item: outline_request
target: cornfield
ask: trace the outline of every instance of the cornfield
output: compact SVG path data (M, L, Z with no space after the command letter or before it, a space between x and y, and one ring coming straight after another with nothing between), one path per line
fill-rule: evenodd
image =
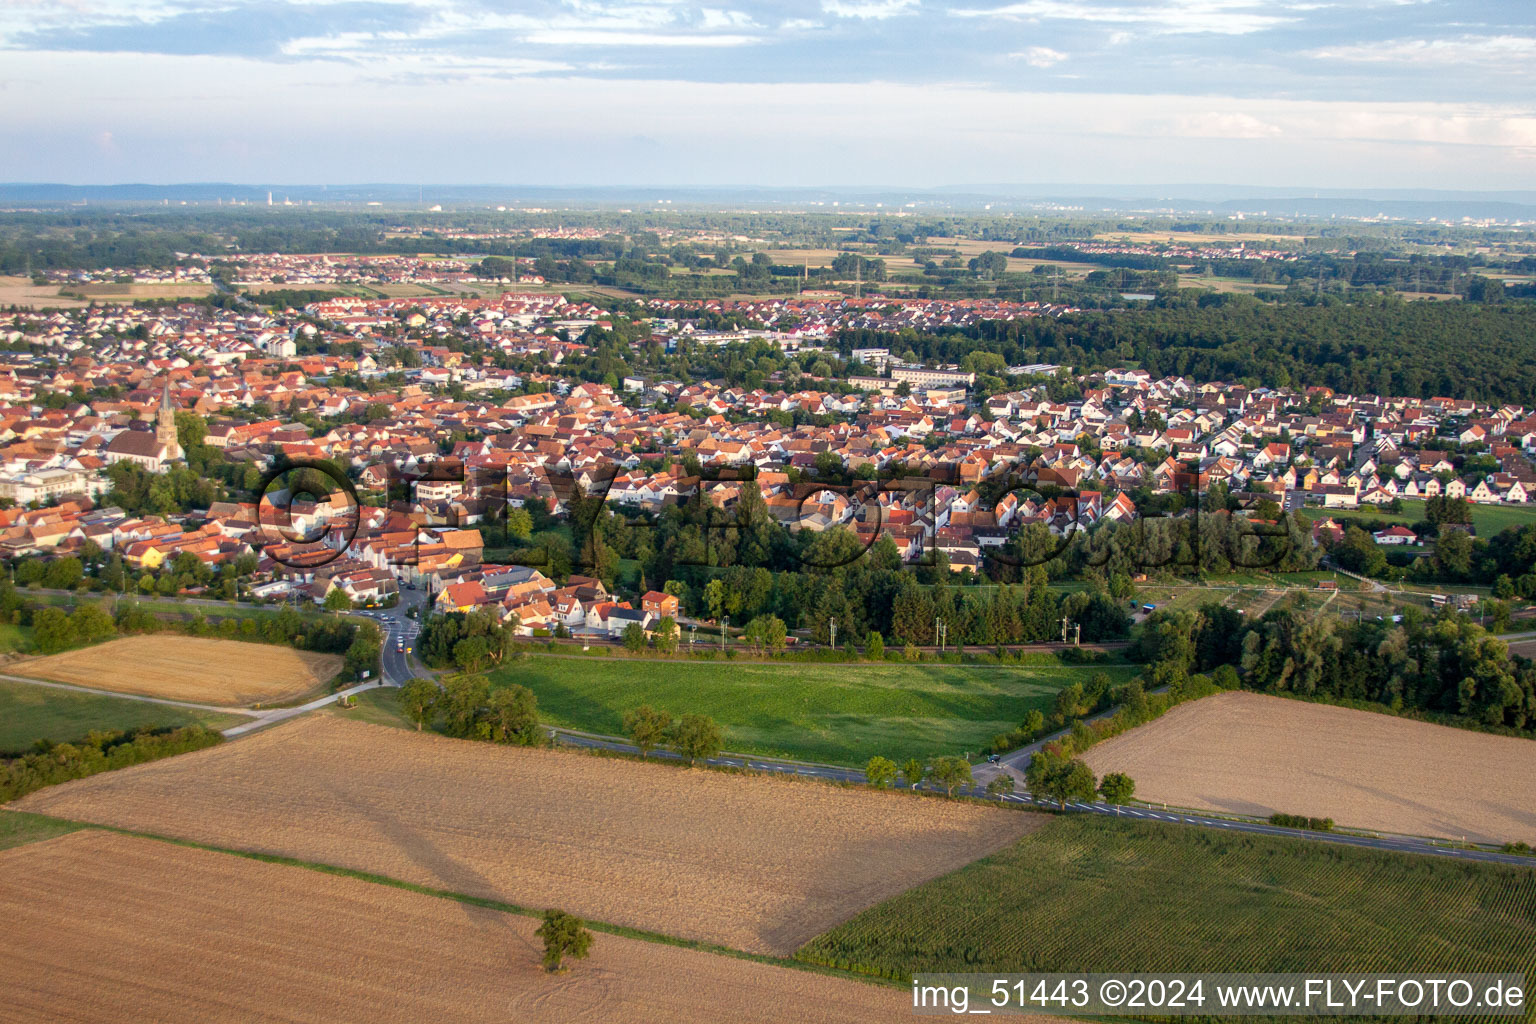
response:
M1536 982L1536 870L1331 846L1311 842L1073 815L1058 820L1007 849L875 907L812 941L797 956L806 961L903 980L918 972L1519 972Z

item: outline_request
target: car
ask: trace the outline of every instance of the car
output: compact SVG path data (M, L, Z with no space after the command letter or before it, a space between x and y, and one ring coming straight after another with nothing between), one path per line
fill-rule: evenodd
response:
M1000 756L996 754L993 754L988 757L988 763L995 764L1000 763Z

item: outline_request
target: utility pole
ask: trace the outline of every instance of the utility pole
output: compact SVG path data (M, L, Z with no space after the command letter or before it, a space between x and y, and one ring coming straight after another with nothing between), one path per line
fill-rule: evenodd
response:
M1067 642L1067 638L1069 626L1069 620L1065 615L1061 621L1062 629L1061 640L1064 645Z
M855 253L855 299L859 298L861 293L861 281L862 257Z
M836 648L836 631L837 627L835 618L829 618L830 638L830 646L834 651Z
M1074 646L1080 646L1081 623L1077 623L1074 628L1074 638L1073 642Z
M722 654L726 648L726 629L729 621L728 616L722 615L721 628L721 646Z

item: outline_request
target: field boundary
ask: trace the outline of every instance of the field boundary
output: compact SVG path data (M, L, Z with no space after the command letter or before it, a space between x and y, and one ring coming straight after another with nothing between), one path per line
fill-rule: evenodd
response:
M480 897L405 881L381 874L298 858L222 846L155 833L31 812L22 812L0 805L0 813L25 815L72 827L72 831L95 830L166 843L177 846L230 855L260 862L293 867L348 878L523 917L539 918L544 910L485 897ZM899 983L793 959L795 954L784 957L755 953L720 944L684 938L654 931L583 918L584 925L591 931L776 966L793 968L821 975L901 987Z

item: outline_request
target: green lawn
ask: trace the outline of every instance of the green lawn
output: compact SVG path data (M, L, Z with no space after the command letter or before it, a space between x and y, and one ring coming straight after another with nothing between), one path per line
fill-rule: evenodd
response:
M1471 504L1470 509L1477 536L1488 538L1507 528L1536 524L1536 505L1497 505ZM1403 512L1397 515L1367 507L1353 510L1331 509L1309 506L1300 510L1305 517L1314 520L1330 517L1345 523L1353 519L1378 520L1410 526L1425 519L1424 500L1406 499L1402 501Z
M344 718L376 724L412 729L416 726L406 718L399 706L399 688L388 687L364 691L352 697L355 707L344 709L335 704L328 706L327 713Z
M43 737L58 742L80 739L93 730L122 730L142 726L176 726L198 723L219 730L249 720L247 716L203 711L104 695L90 694L51 687L0 680L0 751L21 752Z
M7 623L0 623L0 653L21 652L29 650L32 644L31 627Z
M4 810L0 810L0 850L3 850L78 830L82 826L69 822L29 813Z
M999 853L899 895L813 940L796 955L802 960L904 980L916 972L1404 972L1442 970L1536 974L1536 870L1375 851L1192 827L1073 815L1062 817Z
M1135 668L1047 664L1022 667L890 664L743 663L728 661L605 660L536 656L506 664L492 675L495 682L527 685L538 697L540 717L551 724L606 734L621 733L623 712L645 703L674 714L699 713L711 716L725 728L728 750L859 766L875 754L895 758L982 751L993 736L1016 726L1030 709L1049 710L1059 688L1104 670L1119 684L1135 674Z

